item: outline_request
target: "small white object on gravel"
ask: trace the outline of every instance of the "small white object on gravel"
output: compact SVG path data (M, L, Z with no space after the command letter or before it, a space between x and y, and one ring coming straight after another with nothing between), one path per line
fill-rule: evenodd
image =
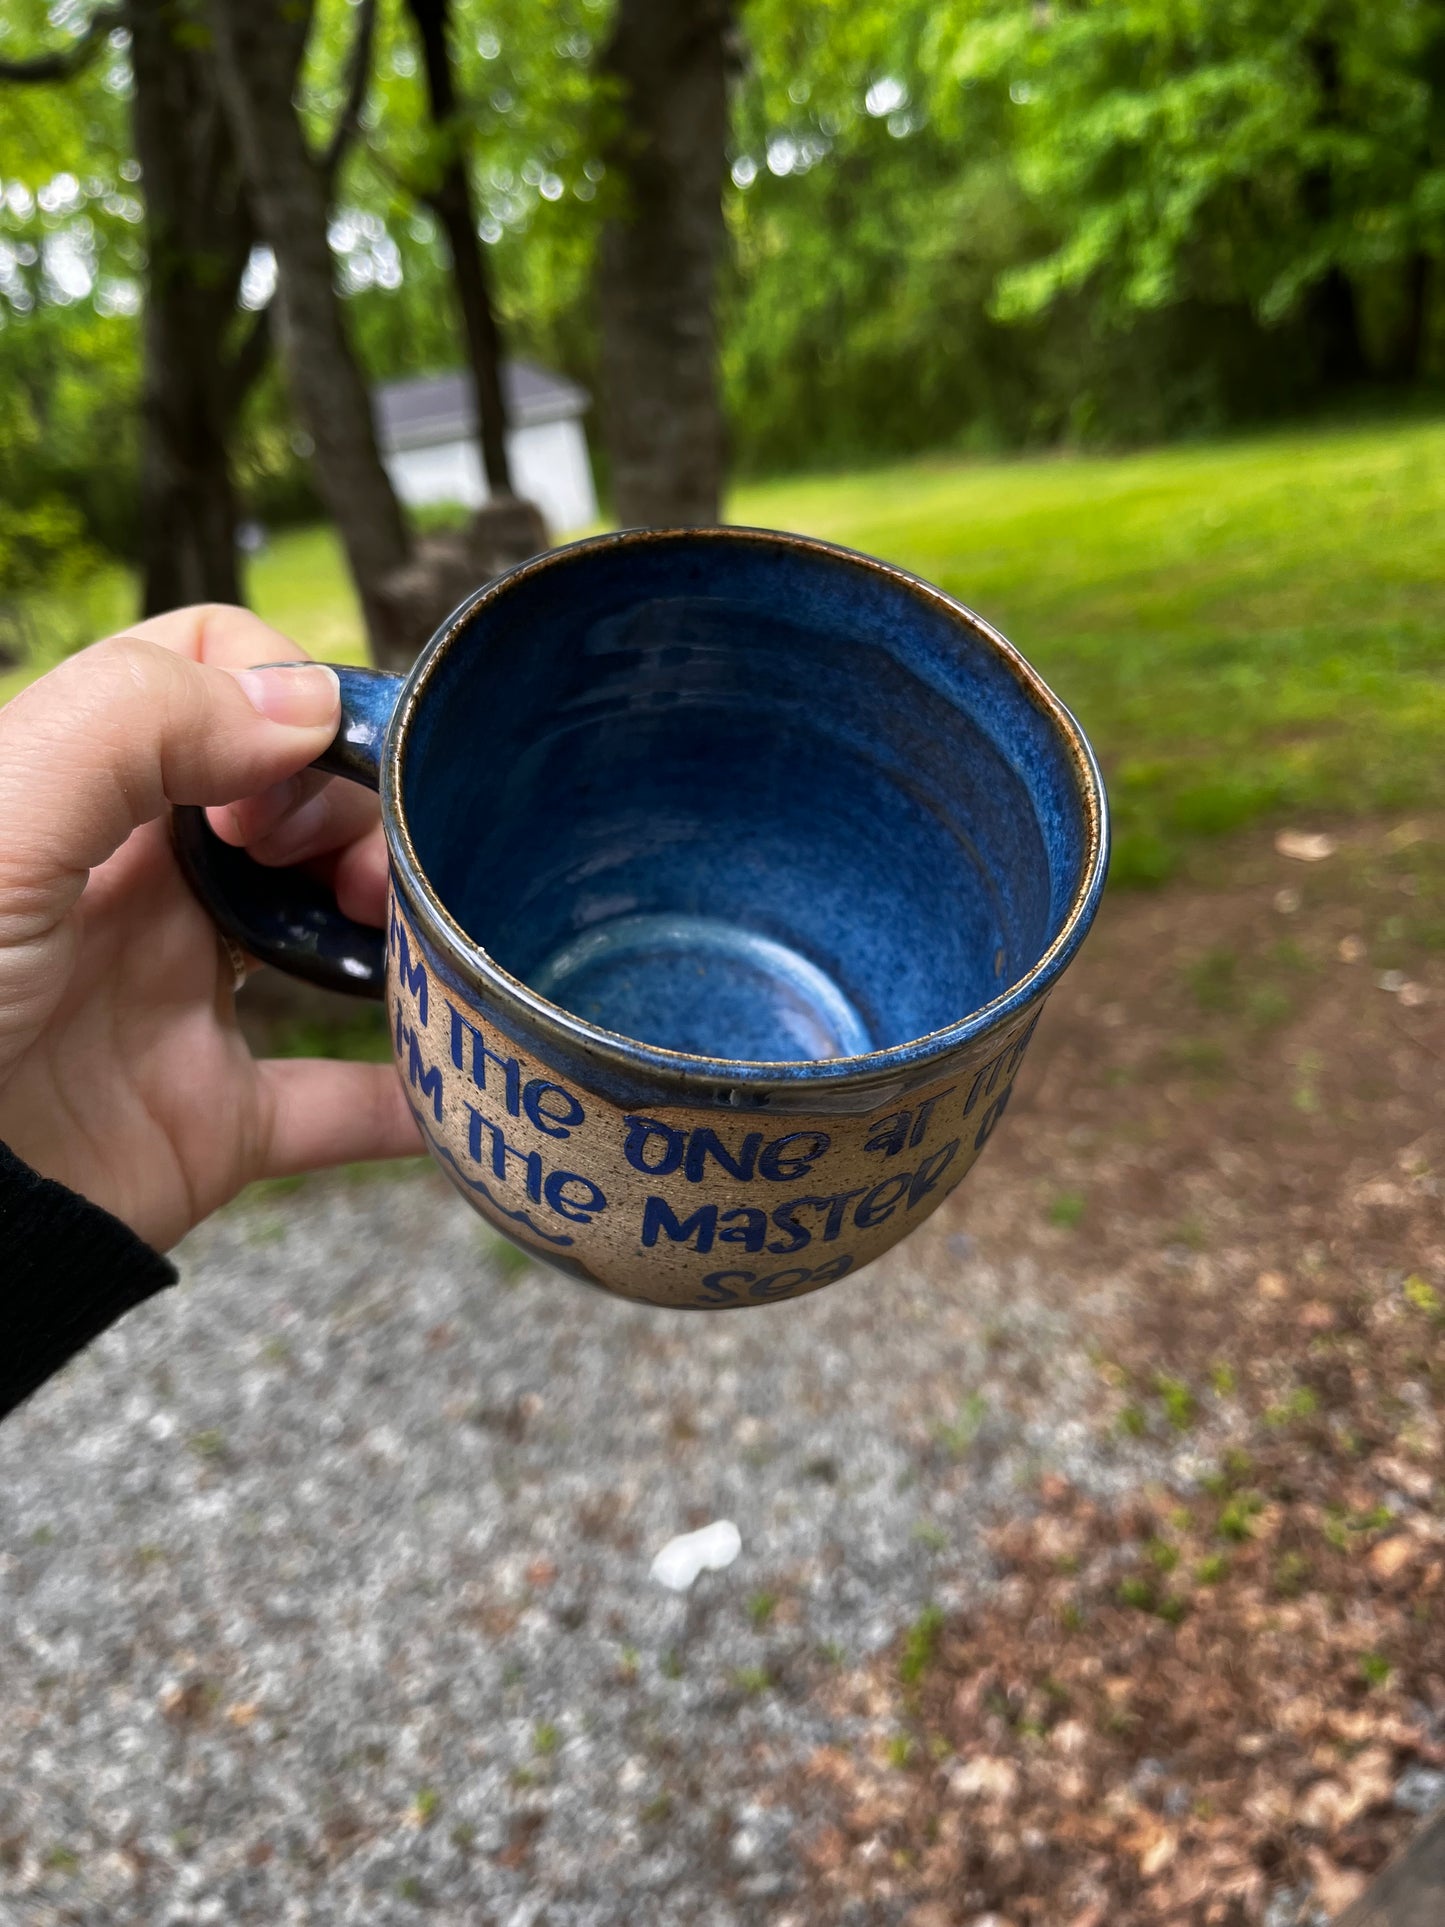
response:
M1293 860L1310 863L1326 860L1336 852L1337 844L1329 834L1283 830L1275 836L1275 849L1281 855Z
M1426 1818L1445 1802L1445 1771L1415 1764L1405 1772L1394 1789L1393 1802L1396 1808Z
M700 1573L706 1570L722 1570L734 1563L741 1549L741 1537L737 1526L731 1520L719 1520L690 1533L675 1537L666 1543L654 1558L650 1570L651 1578L675 1593L689 1590Z

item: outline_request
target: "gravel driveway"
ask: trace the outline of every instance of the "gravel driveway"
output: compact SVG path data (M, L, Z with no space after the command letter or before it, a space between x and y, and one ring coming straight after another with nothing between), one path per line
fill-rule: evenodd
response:
M1163 1467L1132 1441L1102 1443L1087 1332L1106 1306L1028 1260L998 1271L978 1261L949 1206L906 1247L860 1278L789 1306L709 1319L638 1309L516 1265L436 1179L416 1177L250 1200L190 1238L181 1288L134 1314L0 1431L0 1919L27 1923L338 1922L811 1923L799 1848L809 1827L803 1764L815 1749L878 1743L826 1710L829 1672L898 1636L929 1602L950 1605L989 1580L980 1522L1045 1468L1105 1492ZM742 1533L739 1559L675 1597L649 1579L652 1556L674 1534L725 1517Z

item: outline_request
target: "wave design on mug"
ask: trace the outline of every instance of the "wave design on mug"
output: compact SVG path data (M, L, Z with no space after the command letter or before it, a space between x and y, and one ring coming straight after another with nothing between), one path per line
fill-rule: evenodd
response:
M423 1136L438 1157L452 1170L463 1185L484 1197L493 1208L506 1218L523 1225L535 1235L554 1245L570 1248L575 1242L570 1235L550 1233L536 1224L525 1211L516 1211L503 1206L483 1181L470 1178L461 1168L453 1152L433 1134L415 1105L408 1104Z

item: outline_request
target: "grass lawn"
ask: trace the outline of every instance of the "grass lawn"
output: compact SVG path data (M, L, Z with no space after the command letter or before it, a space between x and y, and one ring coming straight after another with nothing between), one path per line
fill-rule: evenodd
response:
M1230 441L1120 457L1055 457L991 463L936 459L877 470L743 487L729 504L730 520L807 531L896 561L939 583L1004 628L1076 711L1103 756L1116 811L1116 881L1152 882L1168 874L1193 840L1284 813L1334 816L1445 804L1445 424L1419 423ZM251 589L257 610L319 655L357 656L361 644L356 609L329 531L284 533L252 568ZM49 611L58 646L122 622L128 585L119 571L95 585L89 609ZM1 698L24 678L0 680Z

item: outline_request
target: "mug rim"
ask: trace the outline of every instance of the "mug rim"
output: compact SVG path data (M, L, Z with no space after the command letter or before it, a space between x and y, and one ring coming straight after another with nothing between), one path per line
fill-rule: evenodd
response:
M1013 644L974 610L908 570L838 544L795 533L742 525L626 529L585 537L530 558L475 590L438 626L403 681L385 735L379 785L389 860L429 938L458 969L492 991L503 1005L518 1006L535 1029L631 1075L644 1071L661 1082L693 1085L702 1080L736 1086L851 1086L925 1069L972 1042L1047 994L1079 948L1096 914L1108 868L1109 818L1107 795L1094 753L1075 718ZM763 546L857 567L884 578L972 632L1010 672L1023 695L1042 713L1067 753L1086 835L1085 858L1065 916L1051 942L1027 973L997 997L948 1024L900 1044L852 1056L822 1059L736 1060L677 1051L595 1025L554 1002L502 967L451 915L430 882L413 843L403 799L403 777L410 730L439 666L477 611L535 575L622 548L686 543Z

